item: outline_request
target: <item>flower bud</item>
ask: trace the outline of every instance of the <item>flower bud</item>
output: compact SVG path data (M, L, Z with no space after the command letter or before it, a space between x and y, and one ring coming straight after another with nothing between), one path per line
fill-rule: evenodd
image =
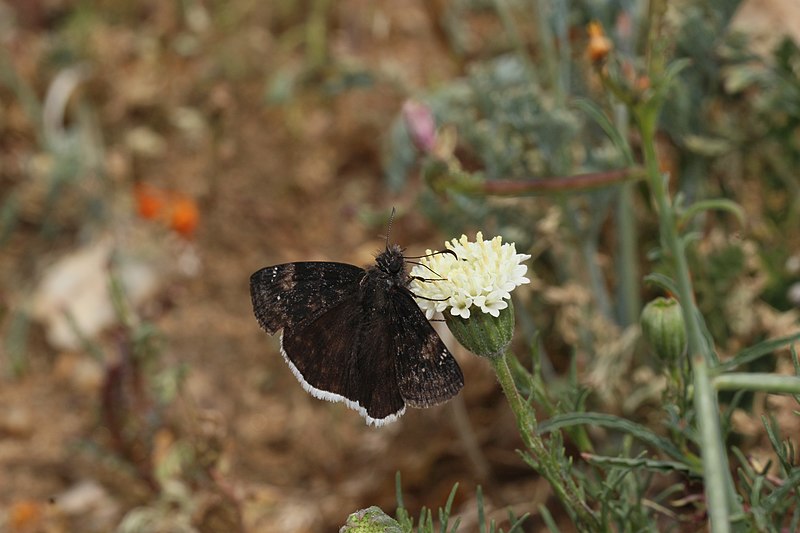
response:
M594 21L589 23L587 30L589 41L587 47L587 54L590 60L594 63L598 63L606 59L613 47L611 40L606 37L602 25L598 22Z
M478 311L470 313L469 318L463 318L448 312L444 313L446 324L458 342L473 353L481 357L494 358L502 356L505 352L513 337L515 319L512 301L508 299L508 306L500 310L498 316L493 316L489 313Z
M340 528L339 533L403 533L399 523L387 515L378 506L373 506L354 512L349 516L345 525Z
M414 145L422 152L427 154L431 153L435 149L436 141L436 126L434 117L430 108L426 105L413 100L408 100L403 104L402 111L402 116L409 135Z
M687 347L687 336L681 307L678 301L673 298L658 297L647 304L641 313L640 322L644 337L658 357L667 362L675 361L684 355Z

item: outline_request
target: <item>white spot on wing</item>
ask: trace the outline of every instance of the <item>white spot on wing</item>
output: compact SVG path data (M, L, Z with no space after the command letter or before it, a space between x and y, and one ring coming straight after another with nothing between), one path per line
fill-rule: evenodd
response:
M316 398L331 402L339 402L344 403L347 407L356 411L365 419L368 425L379 427L395 421L405 413L405 406L396 412L380 419L374 418L368 415L366 409L360 405L357 401L353 401L341 395L319 389L313 386L306 381L300 372L287 355L283 347L283 332L281 332L280 343L280 350L283 357L292 372L303 388L303 389Z

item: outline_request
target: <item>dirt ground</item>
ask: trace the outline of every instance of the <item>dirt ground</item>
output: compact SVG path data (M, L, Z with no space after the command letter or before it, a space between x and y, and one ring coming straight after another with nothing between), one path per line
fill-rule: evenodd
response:
M77 2L5 2L5 10L17 10L18 21L4 30L5 60L40 100L71 61L89 65L89 74L67 108L67 126L81 110L89 110L101 140L100 173L64 188L60 201L45 208L46 188L29 185L48 173L35 171L37 161L50 153L36 134L37 127L13 91L3 87L1 198L19 193L23 199L20 220L0 251L3 330L8 339L14 310L25 306L45 272L59 259L110 235L116 250L145 249L157 258L158 288L137 310L162 333L155 370L185 368L183 387L158 424L152 421L153 437L131 454L168 470L170 445L179 442L214 449L214 476L154 489L119 452L104 410L111 372L129 340L119 327L109 327L91 341L102 356L93 358L85 349L54 348L40 322L28 326L22 371L14 372L7 343L0 392L0 510L7 531L112 531L129 510L142 505L179 516L187 499L190 516L214 515L216 507L235 511L248 532L335 532L350 512L373 504L395 512L394 473L402 472L407 508L442 505L454 482L461 483L454 509L465 514L463 531L474 530L475 485L482 484L489 513L502 520L508 506L525 513L548 501L549 493L514 452L519 445L514 424L487 365L449 343L465 372L466 386L458 401L428 410L410 409L400 421L380 429L369 428L354 411L309 397L300 387L279 355L277 340L260 331L252 314L248 290L249 274L264 266L287 261L321 259L368 265L381 246L389 210L398 209L390 238L413 251L440 246L443 239L414 207L421 184L415 176L403 190L388 189L381 168L382 143L404 99L424 87L457 74L459 67L442 46L432 12L438 3L344 0L329 11L327 53L343 67L382 73L371 85L324 95L323 84L339 74L332 65L323 65L282 105L270 104L264 96L271 80L284 69L303 70L309 63L300 46L287 45L302 31L305 10L282 3L238 2L228 6L187 2L98 3L96 8L79 7ZM198 225L189 237L137 214L137 183L177 192L197 203ZM454 422L465 412L488 472L471 458L463 424ZM58 223L56 232L43 232L46 214ZM85 206L100 202L102 214L95 218ZM205 531L226 531L209 517Z

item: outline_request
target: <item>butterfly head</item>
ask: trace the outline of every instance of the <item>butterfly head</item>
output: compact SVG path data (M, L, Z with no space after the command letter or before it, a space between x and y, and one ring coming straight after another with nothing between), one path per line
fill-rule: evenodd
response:
M376 259L376 264L379 271L383 273L387 280L392 284L406 284L408 276L405 267L405 260L402 252L402 248L395 244L387 246L386 250L378 255Z

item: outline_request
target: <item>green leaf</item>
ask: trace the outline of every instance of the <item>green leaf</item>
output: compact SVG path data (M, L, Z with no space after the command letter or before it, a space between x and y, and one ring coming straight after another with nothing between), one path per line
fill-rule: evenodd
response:
M540 517L549 531L552 533L560 533L560 530L552 515L549 511L543 504L538 507Z
M635 162L630 146L627 141L599 106L589 99L583 98L577 98L574 102L575 106L588 115L602 128L629 164L634 164Z
M660 273L652 273L644 276L644 281L658 286L674 295L680 294L674 280L670 277Z
M590 454L583 454L584 459L591 464L601 467L609 467L626 468L638 470L642 469L665 473L669 473L677 471L692 473L691 468L682 462L649 459L645 457L633 458L602 456Z
M509 522L512 524L507 533L523 533L522 526L524 522L531 514L527 513L516 519L514 512L510 510L508 511L509 517Z
M778 505L784 503L787 498L800 486L800 468L795 468L787 478L782 482L784 483L763 500L762 507L768 511L770 511Z
M692 218L703 211L714 210L726 211L732 214L736 217L740 224L744 225L746 216L743 208L737 203L731 200L722 198L718 198L695 202L682 213L678 221L680 225L684 225L689 222Z
M741 365L747 364L773 352L778 349L786 345L800 340L800 331L793 334L777 338L764 341L743 350L731 359L716 366L713 370L713 374L718 374L732 370Z
M458 483L455 483L450 493L445 505L444 509L439 508L439 512L440 528L441 533L447 533L447 525L452 506L458 487Z
M766 430L767 436L775 452L782 467L787 474L791 472L792 468L793 454L787 454L787 450L783 443L779 434L780 428L775 420L762 415L761 418L763 424Z
M401 525L404 532L411 532L413 527L413 520L404 506L401 484L401 474L397 470L395 482L397 506L396 515L397 520Z
M639 440L663 452L676 460L685 461L687 456L669 440L658 435L644 426L623 418L614 415L588 412L590 413L575 413L559 415L539 424L538 435L554 431L558 429L579 425L595 425L617 430L630 435ZM700 474L699 465L687 465L690 471L696 474Z

